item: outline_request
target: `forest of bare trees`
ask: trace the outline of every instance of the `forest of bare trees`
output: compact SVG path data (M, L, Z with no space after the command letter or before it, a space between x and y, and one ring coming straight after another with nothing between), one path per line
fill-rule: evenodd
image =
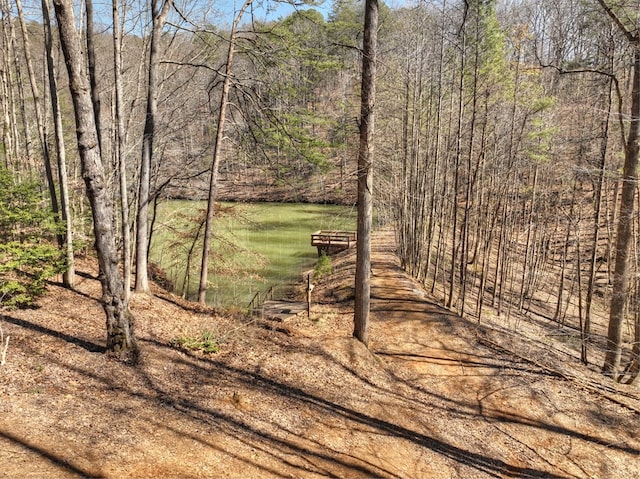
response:
M508 323L511 315L523 313L531 319L578 331L583 363L604 361L603 372L621 381L633 382L637 374L637 309L637 199L638 125L637 98L638 3L572 2L440 2L406 12L406 21L431 27L400 40L389 75L396 86L402 85L402 99L380 109L387 112L396 107L392 123L398 134L387 154L395 198L389 198L397 222L400 253L404 267L436 293L447 307L481 321L488 314ZM593 327L596 314L607 331Z
M640 2L636 0L422 0L391 8L380 1L375 62L375 131L370 133L375 148L373 198L376 222L395 225L401 265L447 307L480 323L489 319L509 325L516 314L556 329L575 332L583 362L600 364L604 373L621 382L633 382L640 372L640 223L637 182L640 117ZM69 271L64 282L73 287L73 252L95 246L100 260L110 350L119 354L136 350L127 305L131 274L137 291L148 291L147 266L155 206L166 198L210 199L208 208L194 207L192 241L202 249L200 298L206 290L209 226L217 199L339 202L355 203L359 135L363 139L360 100L365 2L336 0L319 8L301 6L278 18L261 13L279 4L274 0L257 3L248 0L231 12L226 2L180 2L173 0L93 2L1 0L0 110L2 114L1 165L16 183L35 178L60 225L51 239L64 253Z

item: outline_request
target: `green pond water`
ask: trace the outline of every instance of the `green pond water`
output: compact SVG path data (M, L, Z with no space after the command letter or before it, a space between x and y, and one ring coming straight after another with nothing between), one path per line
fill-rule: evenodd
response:
M210 305L227 307L231 306L246 307L257 291L263 292L272 285L280 295L290 284L301 280L303 271L311 269L317 260L317 249L309 245L311 234L319 229L356 230L356 208L331 205L265 203L249 204L222 203L217 211L210 263L209 289L207 295L207 301ZM201 256L201 242L196 243L191 256L189 275L186 275L189 253L198 225L198 217L206 206L203 202L179 200L165 202L159 205L150 255L151 260L165 270L176 287L176 293L181 294L186 288L187 296L193 299L197 294Z

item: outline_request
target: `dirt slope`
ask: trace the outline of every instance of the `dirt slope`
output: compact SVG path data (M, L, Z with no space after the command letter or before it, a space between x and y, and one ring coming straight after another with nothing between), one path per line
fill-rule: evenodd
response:
M132 306L142 353L139 365L129 366L109 359L102 354L104 321L98 302L99 286L87 263L77 293L53 285L37 311L4 312L3 331L11 336L6 365L0 368L0 477L437 477L593 477L638 478L640 470L640 443L638 390L604 388L585 371L568 379L554 372L559 360L550 352L527 349L517 336L479 328L434 305L400 270L393 254L392 237L387 234L375 238L372 341L370 351L351 338L352 252L339 256L334 275L316 287L312 321L301 315L279 322L239 320L179 306L176 298L135 297ZM221 352L210 355L185 353L171 346L171 339L212 330L223 341Z

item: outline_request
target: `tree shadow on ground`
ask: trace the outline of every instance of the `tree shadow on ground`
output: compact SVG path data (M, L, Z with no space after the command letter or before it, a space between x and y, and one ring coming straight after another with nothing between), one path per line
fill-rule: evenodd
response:
M14 325L23 328L53 337L67 342L73 344L93 353L100 353L105 351L105 347L89 341L58 331L25 320L2 314L2 319L6 322Z
M66 459L62 458L39 446L32 443L25 438L21 438L4 430L0 429L0 438L4 439L22 448L35 453L39 456L49 461L49 462L63 470L64 472L74 474L80 477L85 477L100 478L105 476L97 475L93 472L85 470Z
M206 426L205 430L219 431L228 437L264 454L289 471L293 469L299 474L315 473L334 476L343 473L361 477L397 477L397 473L372 463L367 455L340 450L320 440L311 438L299 430L289 430L274 420L257 419L249 413L226 412L205 399L192 395L185 385L192 384L238 387L271 397L278 403L317 419L333 418L349 430L362 430L369 434L401 439L419 448L427 449L458 464L493 477L546 478L567 478L572 476L561 473L520 466L453 444L412 427L408 427L321 396L321 390L311 392L259 372L233 366L217 358L199 357L181 352L170 346L154 339L140 338L140 342L163 357L157 359L166 364L170 361L181 369L175 383L166 383L144 367L144 359L140 365L128 369L146 384L144 388L129 384L117 384L107 371L99 373L54 357L48 358L80 374L88 376L105 385L105 389L115 391L143 401L150 406L150 415L159 408L182 418L177 422L160 422L152 415L147 420L156 422L154 427L162 428L240 460L269 474L283 475L276 467L263 465L249 454L237 450L227 442L221 445L210 437L196 432L200 427L177 429L177 424L198 424ZM606 443L598 438L520 416L503 414L498 411L484 410L493 420L525 425L554 432L597 444ZM415 389L424 398L431 396L441 404L448 400L447 408L459 415L477 418L477 406L445 398L406 382L404 386ZM311 354L320 354L362 380L363 390L368 386L381 388L345 363L340 361L325 351L311 349ZM56 464L67 465L71 472L89 476L65 457L57 457L44 451L43 456ZM622 445L608 445L618 450L632 454L640 454L639 450ZM401 396L401 392L383 390L409 401L414 399ZM114 401L109 406L117 413L118 401ZM38 445L26 444L34 452L39 451ZM85 391L85 399L90 402L92 392ZM433 409L433 405L426 400L416 408L428 405ZM37 331L55 333L45 328L32 328ZM18 438L8 437L15 442L25 442Z
M218 362L212 359L198 358L195 362L184 360L184 364L193 369L193 376L203 376L214 377L231 379L247 388L295 401L306 408L310 408L310 414L319 418L331 415L347 422L351 427L364 426L375 433L406 440L421 448L426 448L456 462L492 476L531 478L545 477L550 478L560 478L569 477L531 468L512 465L500 459L490 457L454 445L420 432L337 403L302 389L268 377L256 372L251 372ZM323 455L317 451L285 440L265 431L256 430L250 423L229 416L210 408L204 407L189 399L177 397L171 397L171 406L196 420L215 423L222 421L234 429L249 435L298 455L310 455L319 459ZM384 471L378 470L363 470L360 466L353 471L378 476ZM344 462L343 466L353 468L355 465ZM332 456L326 459L338 461L339 457ZM156 391L164 397L169 397L161 390ZM582 439L593 439L583 436ZM471 414L467 410L463 414ZM339 451L338 456L344 455Z

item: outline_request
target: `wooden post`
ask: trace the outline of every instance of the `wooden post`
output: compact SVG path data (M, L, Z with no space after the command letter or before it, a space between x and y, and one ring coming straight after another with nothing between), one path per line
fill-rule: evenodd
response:
M307 279L307 287L306 292L307 290L307 309L308 319L311 320L311 293L313 289L314 285L311 284L310 279L310 274L308 274Z

